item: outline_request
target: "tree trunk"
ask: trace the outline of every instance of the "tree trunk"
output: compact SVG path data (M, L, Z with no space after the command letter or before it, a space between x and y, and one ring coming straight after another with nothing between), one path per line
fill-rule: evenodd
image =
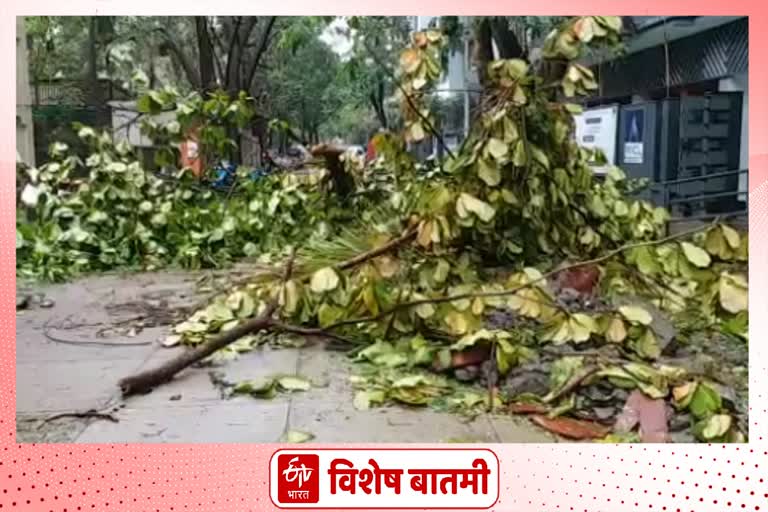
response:
M87 75L88 105L97 105L101 104L101 96L99 88L98 78L97 63L98 59L97 54L97 27L98 19L91 16L88 31L88 62Z
M474 59L478 67L479 80L484 89L488 84L488 64L494 59L490 21L487 17L481 19L477 24L475 28L475 45L476 51Z
M379 75L377 79L376 89L369 94L369 99L379 122L382 128L387 129L388 127L388 121L384 105L385 93L385 89L384 78Z
M213 47L208 30L208 24L206 16L195 16L195 23L198 47L200 78L200 86L205 93L216 89L215 67Z
M489 23L494 42L499 51L499 57L503 59L514 59L516 58L527 59L527 56L515 33L510 29L508 21L503 17L494 17L490 19Z

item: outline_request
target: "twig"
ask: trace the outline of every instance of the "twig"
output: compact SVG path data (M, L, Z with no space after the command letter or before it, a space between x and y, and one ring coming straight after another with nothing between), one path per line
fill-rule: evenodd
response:
M401 236L390 241L380 246L369 251L365 252L336 265L335 266L336 270L346 270L391 251L414 238L417 233L416 229L408 229Z
M558 392L545 396L542 400L545 404L549 404L555 402L571 392L581 385L581 383L599 371L597 366L589 366L581 372L573 376Z
M38 429L49 422L62 418L72 417L77 418L93 418L111 421L111 422L116 423L120 420L113 415L108 413L102 413L95 410L90 410L83 412L74 412L57 414L46 418L38 425Z
M275 322L272 326L274 330L301 335L309 337L313 336L326 338L342 342L348 345L356 345L354 341L321 328L308 328L286 324L278 322Z
M625 251L640 247L657 245L688 236L709 228L712 224L709 224L660 239L649 241L627 244L598 257L568 265L548 272L535 279L531 280L524 284L505 290L485 292L470 292L440 297L417 300L396 305L376 315L340 321L325 328L329 330L346 325L352 325L360 323L369 323L377 321L389 315L395 310L406 309L425 304L438 304L480 297L500 297L513 295L542 281L557 274L570 270L603 262Z
M248 334L282 325L276 320L272 316L278 307L278 297L269 303L263 313L230 330L223 333L163 364L158 367L121 379L118 384L122 391L123 396L127 396L148 391L154 387L170 380L180 371L206 358L221 349ZM283 277L283 287L290 278L293 268L293 260L295 256L294 250L287 264Z
M498 369L496 361L496 352L498 349L496 340L494 339L491 345L489 356L489 367L487 379L488 405L488 412L492 413L494 409L494 400L495 396L494 389L497 383L498 377Z
M335 269L340 271L347 270L391 251L415 237L417 233L415 229L411 229L406 231L403 235L369 251L360 254L343 262L334 265ZM209 302L226 291L226 288L222 287L217 289L187 309L188 311L192 312L201 308ZM226 284L229 287L236 287L244 285L253 279L252 274L245 277ZM275 274L275 269L263 272L266 274ZM296 262L291 261L291 270L293 271ZM312 276L308 275L302 279L308 279Z
M414 111L424 124L429 132L436 138L441 145L443 149L451 158L455 157L454 153L450 150L442 136L432 124L427 117L422 114L420 109L416 106L411 97L394 74L382 61L376 52L371 49L366 40L363 41L364 46L378 66L382 69L398 88L404 96L410 107Z
M56 343L81 346L95 346L118 347L146 346L152 344L152 342L111 342L88 340L75 340L58 337L51 334L51 330L47 322L43 330L44 336L49 340Z

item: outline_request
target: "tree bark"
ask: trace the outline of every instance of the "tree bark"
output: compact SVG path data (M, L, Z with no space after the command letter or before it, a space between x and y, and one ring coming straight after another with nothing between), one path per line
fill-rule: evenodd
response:
M201 83L200 76L193 61L188 54L183 51L175 42L166 29L162 28L155 29L162 34L164 39L162 43L162 47L167 50L175 56L174 62L178 63L184 71L187 79L195 90L199 90L202 88Z
M88 67L87 73L88 95L88 105L99 105L102 99L99 88L97 66L98 59L97 54L97 43L98 19L91 16L88 28Z
M369 99L379 122L382 128L387 129L388 127L388 120L384 106L385 92L385 86L383 78L380 75L377 79L376 88L369 95Z
M216 79L213 47L208 29L208 23L206 16L194 16L198 46L199 65L200 75L200 85L203 92L210 92L216 88Z
M272 316L276 306L271 306L265 313L242 324L188 351L160 366L120 380L118 384L124 396L127 396L148 391L157 386L170 380L180 371L209 356L233 342L250 333L259 331L273 326L275 322Z
M268 20L266 26L262 32L262 34L258 48L249 68L243 89L249 91L252 89L255 76L262 58L268 48L272 31L277 18L278 17L272 16Z
M241 72L243 51L250 35L258 20L256 16L247 17L243 22L243 17L238 17L235 23L229 45L228 55L226 64L225 81L226 90L231 94L236 94L242 86Z
M513 59L518 58L527 59L527 56L515 33L510 28L507 20L503 17L492 17L489 22L490 27L493 38L499 51L499 57L503 59Z
M484 88L488 86L488 65L494 58L490 21L487 17L480 19L475 28L476 53L474 57L478 67L479 81Z

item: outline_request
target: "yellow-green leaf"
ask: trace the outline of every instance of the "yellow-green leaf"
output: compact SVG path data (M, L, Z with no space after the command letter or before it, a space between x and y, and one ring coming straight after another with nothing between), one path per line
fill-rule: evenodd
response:
M493 137L488 142L487 148L489 152L496 160L500 160L506 156L508 152L508 145L500 139Z
M699 247L688 242L682 242L681 245L684 254L689 262L699 268L705 268L709 266L711 262L711 258L707 252Z
M523 139L519 139L515 147L513 158L513 164L518 167L526 166L527 161L527 156L525 148L525 143Z
M470 212L474 214L484 222L488 222L494 218L495 211L491 205L473 196L466 193L461 193L457 201L457 212L461 218L463 210L465 212Z
M410 140L418 142L424 139L425 133L421 122L416 121L411 124L409 130L409 136Z
M501 179L501 174L497 165L491 164L484 159L480 158L478 161L478 177L489 186L494 187L500 183Z
M467 319L463 313L456 311L451 311L445 318L445 322L454 334L461 335L465 334L468 329L468 323Z
M614 316L611 320L605 333L605 336L608 341L614 343L620 343L627 337L627 332L623 321L621 318Z
M653 319L650 313L644 309L638 306L622 306L618 309L624 317L631 322L644 325L650 325Z
M569 321L569 325L572 335L572 340L577 343L589 340L591 334L597 330L594 320L588 315L581 313L577 313L572 315Z
M310 382L305 379L298 377L290 376L286 376L281 378L277 381L279 385L283 390L290 391L304 391L309 390L311 386Z
M332 291L338 287L339 283L339 276L333 268L329 267L325 267L315 272L312 276L310 283L311 290L316 293L320 293Z
M720 225L724 237L732 249L738 249L741 242L741 238L738 232L732 228L726 225Z
M722 437L729 431L732 425L732 419L730 415L726 414L718 414L712 416L707 419L702 421L701 426L695 429L700 432L700 436L702 439L707 441Z
M748 310L748 289L746 280L742 276L724 273L719 277L719 300L722 307L727 311L734 314Z
M300 431L292 430L284 434L281 438L281 442L294 444L297 443L304 443L312 440L315 436L311 433Z

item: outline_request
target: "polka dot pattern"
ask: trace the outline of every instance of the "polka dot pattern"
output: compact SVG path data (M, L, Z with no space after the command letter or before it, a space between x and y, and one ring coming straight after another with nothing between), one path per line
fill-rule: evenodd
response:
M8 133L0 139L2 186L0 190L0 260L3 290L0 341L0 512L153 511L262 511L275 509L268 496L268 461L276 446L256 445L18 445L15 441L15 316L12 304L15 273L12 146L14 138ZM493 447L502 463L502 493L494 511L580 511L768 512L767 375L768 270L750 269L752 343L750 347L751 371L750 445L501 445ZM759 231L768 226L768 184L763 183L750 193L750 223ZM752 229L752 266L765 265L766 235ZM2 34L14 33L12 15L2 18ZM752 168L766 168L768 156L752 157ZM4 55L12 55L12 38L4 37L2 41ZM3 101L2 119L11 119L10 100ZM4 79L10 91L13 73L6 73Z

